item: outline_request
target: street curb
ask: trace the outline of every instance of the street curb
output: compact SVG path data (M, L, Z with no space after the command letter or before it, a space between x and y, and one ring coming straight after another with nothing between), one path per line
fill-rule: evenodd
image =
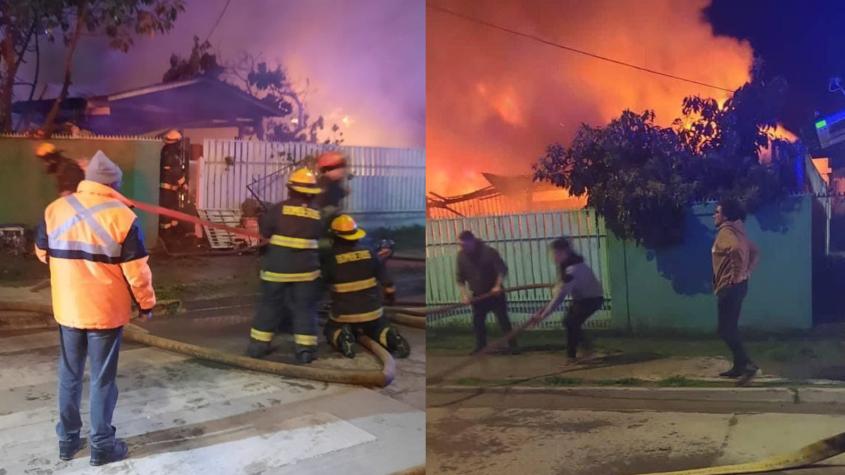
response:
M629 388L596 386L562 387L540 387L518 386L496 387L474 386L428 386L427 391L431 393L460 393L516 394L525 395L540 394L595 398L619 399L657 400L720 401L729 401L796 404L805 403L838 404L845 403L845 388L753 388L647 388L635 387Z

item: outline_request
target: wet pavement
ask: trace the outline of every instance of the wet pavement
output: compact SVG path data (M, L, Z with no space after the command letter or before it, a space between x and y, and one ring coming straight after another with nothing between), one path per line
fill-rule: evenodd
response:
M412 388L425 385L398 371L396 389L375 391L358 387L301 380L236 369L161 350L125 342L121 353L118 382L121 391L115 418L118 434L130 444L130 459L104 468L100 473L124 474L217 473L325 473L326 467L351 473L389 473L424 463L424 413L419 405L425 398ZM90 473L87 448L72 462L62 462L57 459L54 429L57 418L55 397L57 345L55 330L2 335L0 382L0 473ZM191 324L192 338L208 342L219 337L223 347L238 346L227 333L237 327L206 322ZM87 390L83 397L83 420L87 415ZM378 458L380 466L374 472L371 463ZM390 391L400 392L394 398Z
M796 450L803 446L842 431L845 426L845 414L828 414L823 406L797 414L778 412L776 405L761 404L736 408L728 401L703 413L698 402L678 400L671 409L665 401L642 402L636 407L614 408L614 400L587 397L569 398L564 395L495 395L462 399L454 394L430 394L427 415L428 473L495 474L529 473L552 473L562 475L631 475L748 462ZM825 461L817 468L778 472L791 474L830 475L845 473L845 455Z
M55 330L4 331L0 325L0 475L86 473L123 474L223 473L256 474L390 473L425 464L425 330L399 327L412 345L411 357L397 361L396 379L388 388L372 389L289 378L233 368L154 348L123 342L118 373L119 397L114 424L131 449L129 459L95 470L88 466L89 449L85 448L72 462L59 461L55 436L57 335ZM191 311L141 324L161 336L241 354L247 345L255 295L224 295L221 300L185 304ZM322 343L316 366L365 369L380 369L380 361L363 349L350 361ZM412 263L397 278L403 298L417 298L411 292L424 287L423 267ZM9 300L49 303L49 288L29 296L29 290L18 288L2 294ZM274 342L277 349L269 358L290 363L291 336L279 335ZM87 419L87 388L82 403L83 420Z

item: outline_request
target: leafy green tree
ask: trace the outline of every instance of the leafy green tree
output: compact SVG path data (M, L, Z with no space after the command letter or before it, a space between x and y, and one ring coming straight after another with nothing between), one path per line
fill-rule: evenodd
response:
M71 83L73 59L83 33L106 36L111 47L124 52L130 50L136 36L149 35L170 31L174 27L177 16L185 9L184 0L1 0L0 5L0 59L2 63L0 87L0 127L4 131L11 131L11 107L18 70L28 53L31 53L30 44L42 38L51 43L61 40L65 46L64 72L62 89L42 126L43 134L47 137L52 133L61 102L67 98L68 89Z
M786 85L782 80L764 81L756 77L739 89L721 108L712 98L688 97L683 101L681 118L675 120L672 127L664 128L654 123L654 113L650 111L639 114L627 110L604 127L581 126L569 147L558 144L550 145L534 167L535 179L566 188L575 196L588 195L588 204L604 217L609 228L620 237L632 239L649 247L668 246L682 241L685 209L691 203L728 196L739 198L749 211L798 190L796 161L802 159L797 149L786 142L771 138L770 131L777 123L777 114ZM767 147L777 148L785 153L773 153L768 161L762 160L762 150Z

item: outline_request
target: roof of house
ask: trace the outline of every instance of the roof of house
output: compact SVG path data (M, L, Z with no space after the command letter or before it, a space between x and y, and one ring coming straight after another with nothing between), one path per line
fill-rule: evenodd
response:
M79 121L89 129L99 133L142 134L169 128L204 127L221 127L252 121L258 118L280 116L279 110L232 85L213 78L199 77L189 80L149 85L100 96L70 97L62 103L62 117ZM32 113L46 115L54 103L54 99L15 102L12 110L17 113Z

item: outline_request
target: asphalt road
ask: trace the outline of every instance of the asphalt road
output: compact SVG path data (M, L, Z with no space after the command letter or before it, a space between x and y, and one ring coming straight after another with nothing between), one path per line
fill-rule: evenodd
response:
M598 474L631 475L747 462L790 451L845 430L845 411L840 404L801 403L775 398L769 402L753 398L720 397L710 400L693 391L659 399L598 396L585 390L573 395L540 392L531 394L481 393L474 391L441 393L429 390L427 397L427 473L506 474L518 473L576 475ZM839 456L817 467L780 472L798 475L822 475L845 474L845 457Z

